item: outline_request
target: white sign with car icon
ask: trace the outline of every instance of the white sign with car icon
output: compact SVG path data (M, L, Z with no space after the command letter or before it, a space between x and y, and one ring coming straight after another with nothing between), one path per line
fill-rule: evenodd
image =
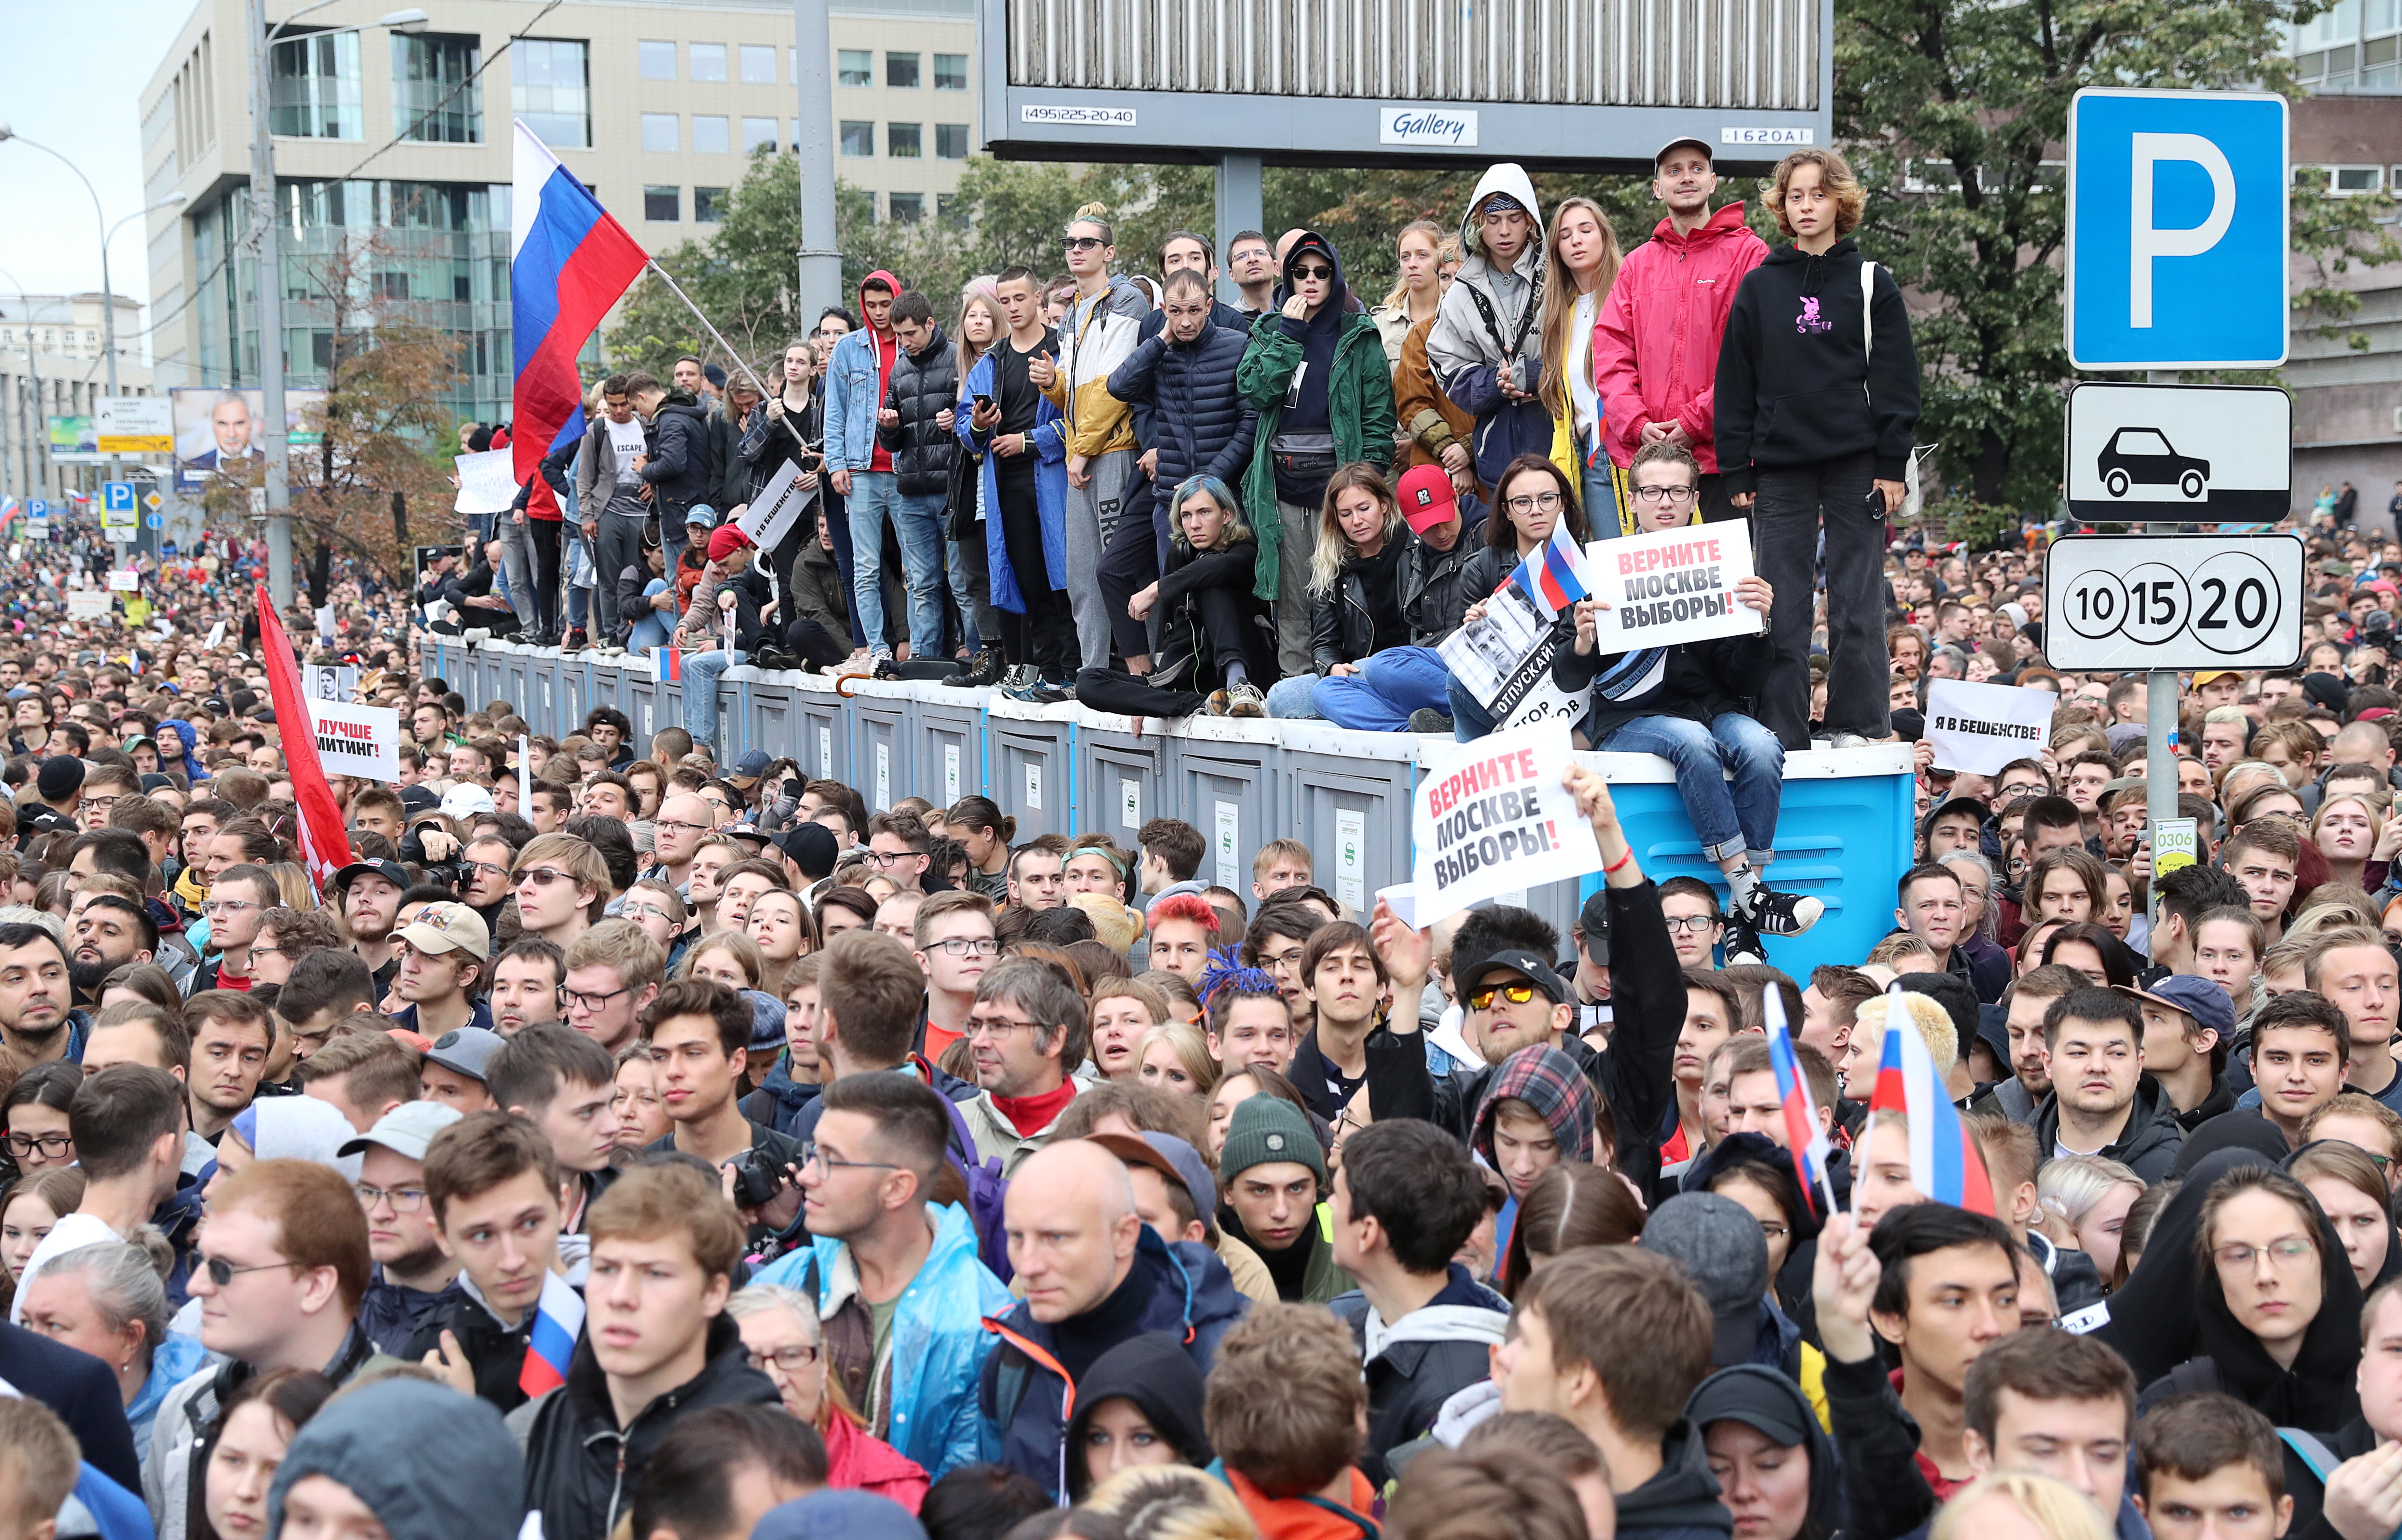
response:
M2070 513L2082 519L2143 521L2164 517L2182 522L2271 522L2289 512L2292 399L2278 388L2080 383L2072 389L2067 406L2065 484Z

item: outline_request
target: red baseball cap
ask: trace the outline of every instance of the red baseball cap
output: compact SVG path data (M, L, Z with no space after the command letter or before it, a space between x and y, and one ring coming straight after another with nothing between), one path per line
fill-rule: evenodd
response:
M1455 494L1448 474L1438 465L1420 465L1405 473L1399 483L1397 498L1411 529L1419 533L1446 523L1457 516Z
M708 559L721 562L737 550L752 548L753 542L736 525L728 524L718 527L711 535L708 549Z

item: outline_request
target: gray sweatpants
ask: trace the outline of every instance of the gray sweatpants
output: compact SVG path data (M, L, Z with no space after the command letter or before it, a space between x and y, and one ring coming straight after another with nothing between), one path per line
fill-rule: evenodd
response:
M1316 542L1319 510L1277 500L1277 506L1281 527L1278 586L1276 604L1278 662L1281 674L1287 679L1312 673L1311 629L1311 600L1307 585Z
M1065 513L1066 565L1068 590L1084 668L1107 668L1110 660L1112 634L1098 576L1098 565L1125 505L1126 488L1135 475L1137 455L1130 448L1099 456L1091 462L1089 481L1084 488L1068 487Z

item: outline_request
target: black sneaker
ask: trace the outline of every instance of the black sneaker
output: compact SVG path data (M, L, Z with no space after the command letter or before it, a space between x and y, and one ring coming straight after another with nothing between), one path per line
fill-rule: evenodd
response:
M979 688L993 685L1003 678L1003 664L999 652L985 648L975 653L972 666L966 671L943 681L946 685L961 688Z
M1722 942L1725 966L1758 966L1766 963L1764 948L1758 931L1740 910L1729 910L1724 916L1724 931Z
M1808 932L1823 915L1825 908L1823 901L1815 898L1781 892L1760 886L1754 888L1745 917L1752 928L1761 933L1781 936L1794 936Z
M1041 681L1038 687L1023 697L1035 703L1047 705L1066 703L1077 699L1073 681L1069 679L1045 679Z

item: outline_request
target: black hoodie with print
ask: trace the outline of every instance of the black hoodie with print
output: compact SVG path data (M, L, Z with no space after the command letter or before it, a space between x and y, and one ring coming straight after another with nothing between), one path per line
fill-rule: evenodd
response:
M1715 397L1715 446L1729 494L1756 491L1758 469L1811 465L1872 452L1875 477L1903 479L1920 410L1919 373L1902 295L1889 271L1880 268L1873 277L1873 356L1868 351L1861 287L1862 254L1847 237L1818 256L1780 246L1743 280L1732 306L1719 360Z

